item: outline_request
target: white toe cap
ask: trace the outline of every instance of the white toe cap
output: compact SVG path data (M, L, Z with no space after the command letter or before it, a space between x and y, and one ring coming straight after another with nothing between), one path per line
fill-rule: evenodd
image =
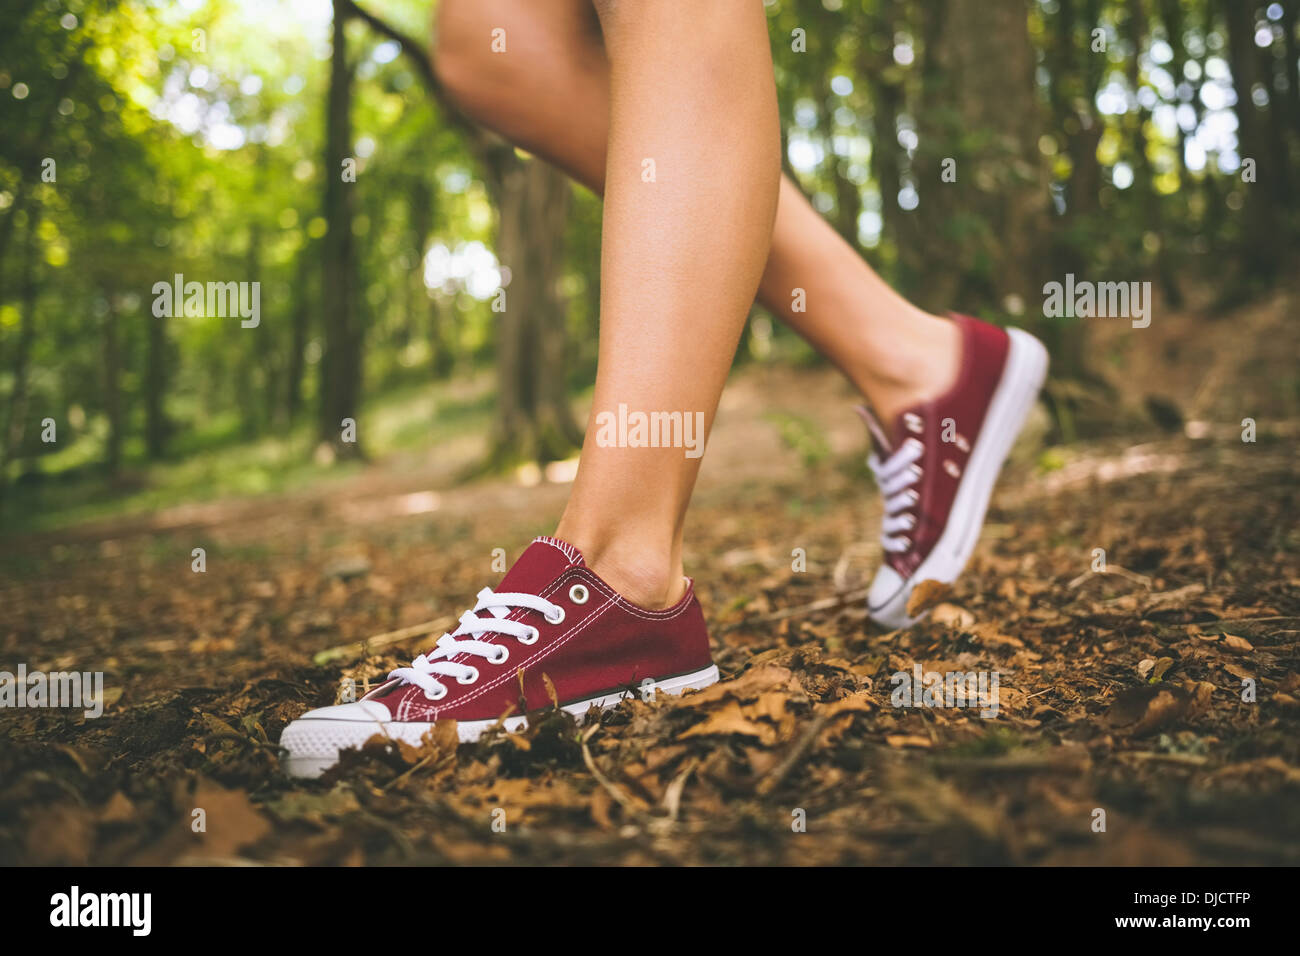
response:
M379 722L391 720L391 714L386 706L376 700L363 700L314 709L302 715L298 720L333 720Z
M904 579L888 565L882 565L877 571L868 595L868 606L874 612L879 609L883 609L898 597L905 584Z

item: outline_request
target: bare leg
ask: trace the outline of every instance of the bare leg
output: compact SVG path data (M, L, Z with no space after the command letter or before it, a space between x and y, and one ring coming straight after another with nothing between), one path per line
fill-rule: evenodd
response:
M442 79L468 112L485 125L561 167L597 193L604 192L610 94L610 67L599 25L588 0L441 0L438 10L436 62ZM771 250L758 295L763 303L832 360L887 421L904 409L943 391L956 375L959 348L957 331L950 322L919 310L891 289L805 200L797 186L783 176ZM491 53L491 31L499 26L507 31L507 52ZM795 288L805 290L807 311L792 311Z
M776 97L763 9L755 0L716 0L687 6L675 0L637 0L633 3L598 3L609 67L608 167L602 230L602 270L599 360L593 407L595 414L625 405L632 411L701 414L707 434L769 251L780 171ZM601 445L596 428L589 427L574 490L556 534L581 548L593 568L633 601L652 607L668 606L683 594L681 545L685 513L701 460L680 447L636 448Z

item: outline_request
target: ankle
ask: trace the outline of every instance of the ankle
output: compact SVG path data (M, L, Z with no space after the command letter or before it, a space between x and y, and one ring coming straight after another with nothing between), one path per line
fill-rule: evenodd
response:
M899 326L886 340L887 346L868 356L851 378L882 421L891 422L902 412L920 403L940 396L956 382L960 370L962 351L961 332L956 323L918 311L913 320Z
M661 609L670 607L680 600L685 591L685 581L680 559L668 551L649 546L621 535L607 536L565 527L562 520L556 536L574 545L582 554L588 566L618 593L632 603L648 609Z

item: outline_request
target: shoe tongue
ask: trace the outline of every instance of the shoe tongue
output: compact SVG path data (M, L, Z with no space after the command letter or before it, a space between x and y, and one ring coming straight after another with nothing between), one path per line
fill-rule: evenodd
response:
M886 431L873 412L866 405L859 405L854 408L864 421L868 429L879 456L882 460L892 454L894 446L887 435Z
M509 570L498 586L494 590L500 592L540 594L543 589L569 568L586 564L583 557L575 547L560 539L548 536L538 536L529 546Z

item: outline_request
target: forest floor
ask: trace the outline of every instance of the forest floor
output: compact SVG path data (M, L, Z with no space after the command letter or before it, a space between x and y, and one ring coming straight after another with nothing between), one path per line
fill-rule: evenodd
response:
M514 559L534 534L551 532L568 490L563 467L543 476L449 484L447 461L432 455L423 468L377 464L338 483L266 499L219 501L6 540L0 565L0 669L104 671L107 707L98 719L67 710L8 710L0 721L0 863L663 863L1300 864L1300 565L1294 421L1261 419L1256 443L1241 441L1242 398L1193 410L1220 425L1107 437L1041 450L1032 435L1005 472L971 568L921 625L889 633L868 624L861 598L878 561L878 503L861 464L865 443L845 386L828 370L746 369L728 389L689 521L686 566L696 578L724 681L684 699L630 700L583 727L550 710L523 735L490 735L474 745L355 751L320 782L285 777L275 743L288 720L336 698L346 677L364 687L427 646L483 585L495 584L494 548ZM997 672L998 715L967 708L894 707L892 674L922 672ZM1173 391L1184 411L1200 401L1202 377ZM376 636L432 621L439 629L403 639ZM192 548L205 548L206 571L192 571Z

